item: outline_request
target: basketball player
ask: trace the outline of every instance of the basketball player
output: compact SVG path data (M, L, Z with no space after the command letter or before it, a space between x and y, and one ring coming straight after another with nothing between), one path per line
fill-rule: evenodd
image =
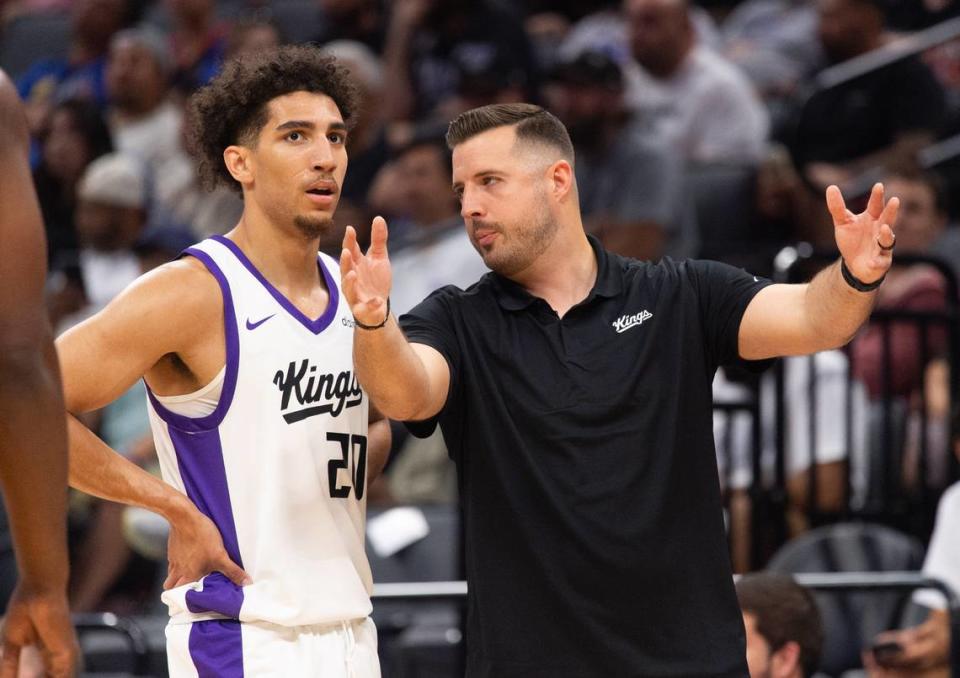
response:
M165 483L138 471L71 417L71 482L80 489L116 501L143 506L167 516L171 521L170 573L163 598L172 616L166 632L170 676L379 676L375 630L369 618L371 577L364 550L365 492L369 477L382 465L390 434L383 421L376 441L367 437L368 400L354 376L351 357L354 320L341 294L336 260L318 253L318 243L331 224L347 165L346 134L355 104L354 88L340 67L311 47L289 46L228 63L219 77L194 96L194 134L204 175L240 189L245 209L236 228L188 249L183 257L140 278L99 314L60 338L67 409L74 414L104 406L142 376L148 387L150 418Z
M68 574L66 522L67 447L62 398L51 329L46 316L43 294L46 272L46 255L41 216L29 171L27 126L22 106L8 77L0 70L0 278L0 441L0 483L14 541L19 580L6 609L0 676L10 678L17 675L22 647L37 644L40 649L48 676L73 676L77 655L76 642L70 622L66 596Z
M469 236L491 272L465 291L448 286L435 292L398 322L388 313L391 276L385 222L375 219L371 247L364 256L348 229L341 258L344 288L358 325L354 346L357 374L381 412L429 434L439 420L450 454L458 463L464 507L468 582L467 675L473 678L572 678L626 676L740 678L746 675L744 630L734 591L724 533L712 433L711 380L718 366L833 348L847 342L871 311L875 290L890 265L898 200L884 203L882 187L875 187L864 214L849 213L837 188L826 195L842 259L805 285L774 285L721 263L689 261L642 262L611 255L583 233L570 140L561 122L541 108L521 103L472 109L452 121L446 138L453 151L453 184Z

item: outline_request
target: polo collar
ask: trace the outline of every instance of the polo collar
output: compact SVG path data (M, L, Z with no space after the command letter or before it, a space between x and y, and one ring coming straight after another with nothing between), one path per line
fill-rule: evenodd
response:
M591 235L587 235L588 240L597 258L598 266L597 278L589 294L580 304L589 303L595 296L611 298L620 294L623 287L621 271L617 259L604 249L597 238ZM496 273L491 273L494 284L494 292L498 302L504 310L515 311L523 310L540 299L532 295L517 283Z

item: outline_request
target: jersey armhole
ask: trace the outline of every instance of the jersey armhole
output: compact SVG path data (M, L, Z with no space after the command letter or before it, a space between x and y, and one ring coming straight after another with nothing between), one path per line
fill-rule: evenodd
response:
M203 417L189 417L175 413L167 408L158 400L144 380L149 400L157 415L169 425L186 432L198 433L216 428L223 420L232 402L236 387L239 363L239 335L232 295L228 281L220 268L208 254L197 248L189 248L182 254L191 256L200 261L216 279L222 292L225 336L225 374L222 391L216 408L212 413Z

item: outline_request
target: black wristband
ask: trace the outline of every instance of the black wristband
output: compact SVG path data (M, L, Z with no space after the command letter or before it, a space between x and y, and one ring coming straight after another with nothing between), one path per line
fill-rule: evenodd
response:
M869 292L877 289L881 284L885 278L885 274L875 281L871 283L865 283L854 276L841 257L841 272L844 279L847 284L858 291L863 292Z
M376 325L367 325L362 323L354 317L354 320L356 327L366 330L375 330L384 327L389 319L390 315L390 299L388 295L386 303L386 313L383 321Z

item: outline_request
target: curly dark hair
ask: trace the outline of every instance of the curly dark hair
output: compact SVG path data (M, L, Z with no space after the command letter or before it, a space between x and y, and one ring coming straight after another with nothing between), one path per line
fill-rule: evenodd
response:
M230 145L252 142L268 119L268 103L275 98L297 91L305 91L327 95L336 103L345 122L350 125L356 112L358 98L357 89L345 68L332 57L324 56L318 47L307 45L286 45L225 63L222 73L191 97L189 114L191 122L188 146L198 160L201 180L209 189L221 182L240 192L240 188L223 163L223 151Z

